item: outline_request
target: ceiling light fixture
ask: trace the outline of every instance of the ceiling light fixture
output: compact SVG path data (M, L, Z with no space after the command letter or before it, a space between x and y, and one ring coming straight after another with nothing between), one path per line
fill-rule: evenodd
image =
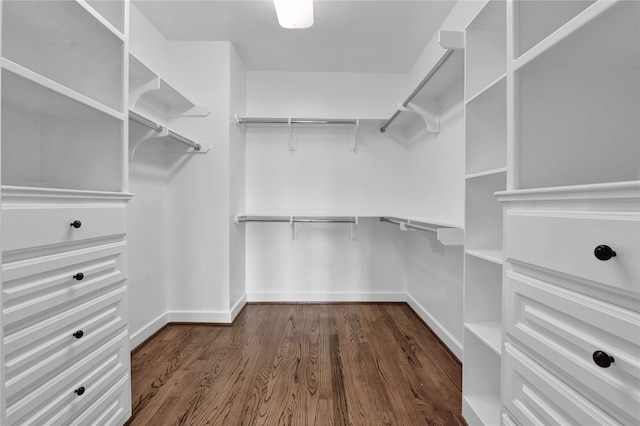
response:
M279 24L284 28L289 29L303 29L311 27L314 23L313 8L313 0L274 0L276 12Z

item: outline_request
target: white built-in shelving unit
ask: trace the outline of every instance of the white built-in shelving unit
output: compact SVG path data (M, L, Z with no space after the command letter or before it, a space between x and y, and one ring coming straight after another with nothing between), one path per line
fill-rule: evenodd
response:
M131 196L128 192L126 85L128 38L127 27L128 1L38 1L3 1L1 14L2 68L1 94L2 220L2 291L0 297L2 335L1 354L0 424L123 424L131 414L126 266L126 205Z
M501 0L490 0L467 28L465 36L465 86L466 154L464 296L463 415L470 425L483 424L492 425L500 422L500 378L502 339L502 301L503 227L502 208L493 193L505 189L508 174L506 144L507 133L506 76L506 2Z
M600 388L620 379L619 390L638 387L638 373L628 374L623 363L608 369L595 367L591 355L598 348L624 360L629 347L637 348L637 323L633 340L623 334L616 337L601 332L618 319L614 311L637 317L638 287L625 285L624 295L617 290L620 273L637 283L638 269L620 255L607 262L594 258L594 246L610 242L626 255L637 258L638 202L640 143L640 4L627 1L512 1L490 0L467 28L465 41L466 171L463 414L469 425L556 423L628 423L637 416L638 398L615 396L618 391L596 394L585 383L590 380L601 380ZM592 330L590 320L595 314L610 318ZM571 310L569 299L582 310ZM557 312L559 306L566 306L566 312Z
M210 108L197 105L159 74L146 65L134 55L129 54L129 116L130 120L129 139L129 152L132 160L136 150L141 143L164 152L191 154L208 152L211 148L211 142L196 141L174 130L174 123L182 117L204 117L210 114Z
M122 191L126 173L121 162L121 156L125 115L122 110L124 95L121 89L124 80L123 69L123 34L110 26L101 25L102 18L81 2L35 2L9 2L3 4L2 107L3 114L2 133L2 184L15 186L77 189L107 191Z
M508 190L496 194L505 207L503 289L502 421L506 424L632 424L638 421L640 373L629 365L638 365L640 349L638 317L640 309L640 273L637 262L640 252L640 125L640 3L633 1L600 0L596 1L509 1L506 20L512 24L508 30L507 129ZM608 258L605 249L612 249L615 256Z

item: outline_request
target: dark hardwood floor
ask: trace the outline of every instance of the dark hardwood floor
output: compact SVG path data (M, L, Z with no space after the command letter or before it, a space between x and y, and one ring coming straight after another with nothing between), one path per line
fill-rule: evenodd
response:
M133 413L129 425L359 425L465 425L461 414L461 366L406 304L250 304L245 307L232 326L170 324L132 353L132 389Z

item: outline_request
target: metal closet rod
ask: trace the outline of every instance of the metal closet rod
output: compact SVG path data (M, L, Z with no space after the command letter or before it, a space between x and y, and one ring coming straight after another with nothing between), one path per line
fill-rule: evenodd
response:
M452 49L448 49L441 58L421 81L408 97L402 104L403 107L406 107L445 63L453 53L455 51ZM384 133L388 127L397 117L400 113L402 111L398 109L387 121L380 129L380 132Z
M151 129L157 132L162 132L165 128L164 126L155 122L132 110L129 110L129 118L134 121ZM167 136L175 141L191 147L198 151L202 149L201 145L171 130L167 130Z
M359 120L355 119L326 119L304 118L273 118L251 117L237 117L237 124L311 124L344 124L355 125L359 124Z
M238 216L236 221L240 223L245 222L275 222L298 223L348 223L357 224L357 217L315 217L293 216Z
M394 219L392 218L381 217L380 220L382 222L386 222L394 224L403 225L410 228L427 231L432 232L436 232L437 234L437 228L430 227L422 225L418 225L403 221Z

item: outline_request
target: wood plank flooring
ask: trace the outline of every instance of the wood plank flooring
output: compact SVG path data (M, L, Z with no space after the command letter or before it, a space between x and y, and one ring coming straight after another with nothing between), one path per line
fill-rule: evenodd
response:
M465 425L461 413L461 366L406 304L250 304L245 307L232 326L170 324L132 354L132 390L133 414L127 425L319 425L411 425Z

